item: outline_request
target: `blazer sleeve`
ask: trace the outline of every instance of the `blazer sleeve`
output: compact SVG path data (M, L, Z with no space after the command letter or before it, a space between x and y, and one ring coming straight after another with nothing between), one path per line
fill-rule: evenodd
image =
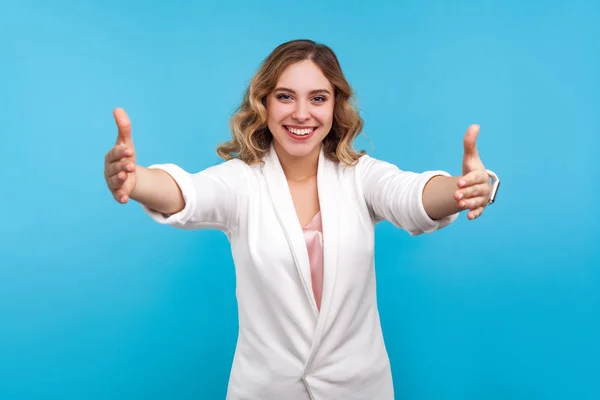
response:
M169 225L183 229L194 229L211 228L221 230L229 235L237 228L244 190L244 180L245 164L239 160L232 160L206 169L196 173L190 173L175 164L157 164L149 166L150 169L160 169L168 173L177 183L182 193L185 204L184 208L176 214L166 215L155 211L143 205L142 206L152 219L161 224Z
M375 223L383 220L387 220L396 226L407 231L412 236L435 231L448 225L458 218L458 213L438 220L432 220L424 209L422 197L424 187L429 180L437 175L450 176L446 171L429 171L422 173L403 171L393 164L375 159L365 154L360 160L359 167L359 178L362 184L363 192L367 206Z

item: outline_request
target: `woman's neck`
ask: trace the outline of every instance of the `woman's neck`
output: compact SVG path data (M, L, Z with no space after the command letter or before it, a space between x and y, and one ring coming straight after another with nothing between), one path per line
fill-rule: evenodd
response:
M317 174L319 156L320 152L320 148L315 149L311 154L301 157L297 157L291 156L284 150L275 146L276 151L281 165L287 180L292 181L305 181Z

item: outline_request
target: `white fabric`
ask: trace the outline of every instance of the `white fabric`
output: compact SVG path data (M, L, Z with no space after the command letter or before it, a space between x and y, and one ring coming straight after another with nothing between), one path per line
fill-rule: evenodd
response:
M185 229L215 228L225 232L230 242L235 266L239 321L239 335L229 382L227 399L294 400L314 399L375 400L392 400L394 395L390 365L382 334L377 306L374 267L374 224L384 219L414 235L435 231L456 220L457 214L435 221L429 218L422 205L422 192L427 181L436 175L450 175L442 170L419 174L400 170L393 165L364 155L353 168L332 162L320 154L317 177L324 239L324 283L321 309L318 313L312 290L309 261L301 225L297 218L287 181L272 145L264 163L250 166L239 160L228 161L192 175L173 164L154 165L149 168L161 168L172 176L181 188L186 204L182 212L166 217L145 207L146 212L157 222Z

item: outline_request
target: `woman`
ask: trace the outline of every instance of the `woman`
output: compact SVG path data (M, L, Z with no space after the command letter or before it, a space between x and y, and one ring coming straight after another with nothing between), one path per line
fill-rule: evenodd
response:
M137 166L129 119L123 110L117 108L114 114L118 129L118 141L105 158L105 178L115 199L122 203L136 199L156 222L186 229L215 228L225 232L230 242L236 270L239 334L228 389L228 399L394 399L390 366L381 331L377 307L374 268L374 224L385 219L414 235L434 231L450 224L461 210L469 210L468 219L478 218L490 200L490 178L476 151L475 142L479 128L471 125L464 139L463 176L454 178L444 171L433 171L420 174L402 171L393 165L354 151L352 143L362 128L362 121L352 103L352 91L331 48L301 39L282 44L270 54L252 80L239 110L232 116L232 140L220 146L217 151L226 162L191 175L172 163L147 167Z

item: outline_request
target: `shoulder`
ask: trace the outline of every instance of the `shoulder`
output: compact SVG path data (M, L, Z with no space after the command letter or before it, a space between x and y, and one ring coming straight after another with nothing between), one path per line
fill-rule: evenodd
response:
M397 166L389 162L381 160L366 154L364 154L357 160L355 164L350 166L340 163L339 168L345 171L360 175L369 174L376 171L394 170L398 170Z
M233 177L242 177L246 175L252 168L252 166L239 159L230 159L232 160L222 161L205 169L203 172L213 173L223 175L230 175Z

